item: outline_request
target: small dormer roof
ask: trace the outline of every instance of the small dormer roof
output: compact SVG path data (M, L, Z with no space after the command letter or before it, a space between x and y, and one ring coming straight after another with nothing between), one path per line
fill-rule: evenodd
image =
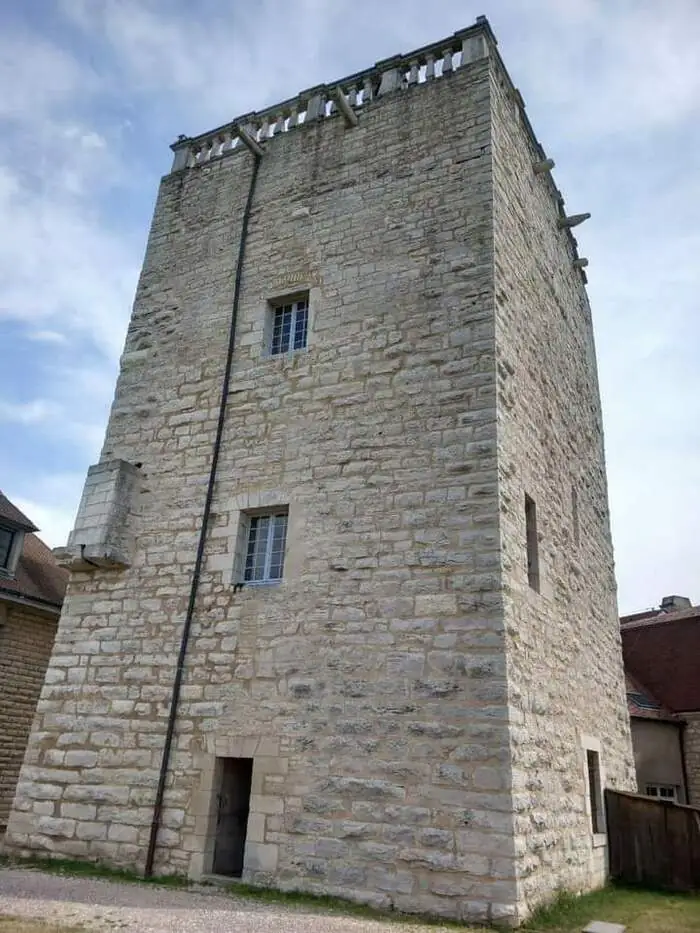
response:
M30 533L38 531L37 527L0 491L0 525L9 525L10 527Z

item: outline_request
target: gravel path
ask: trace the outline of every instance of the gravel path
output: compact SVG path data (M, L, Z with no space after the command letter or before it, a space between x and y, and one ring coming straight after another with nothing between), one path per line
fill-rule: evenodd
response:
M282 933L434 933L449 933L445 928L353 918L299 906L266 903L213 892L175 889L78 877L61 876L28 869L0 869L0 914L47 919L59 924L83 924L98 931L138 931L142 933Z

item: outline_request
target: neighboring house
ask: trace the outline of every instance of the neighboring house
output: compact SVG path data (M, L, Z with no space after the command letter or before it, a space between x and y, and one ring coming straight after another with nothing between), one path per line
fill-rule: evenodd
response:
M634 762L625 700L592 319L572 226L586 217L568 214L488 25L482 18L467 30L175 145L174 169L162 179L101 460L89 470L74 529L62 554L72 579L5 841L12 850L94 859L147 872L239 876L253 883L325 893L463 920L514 922L563 888L580 891L603 883L607 869L602 787L633 788Z
M50 550L34 533L39 529L0 492L0 835L4 832L34 715L52 649L68 576L57 564Z
M693 607L687 597L664 597L660 608L622 617L620 621L624 661L627 679L627 693L639 793L700 806L700 606Z

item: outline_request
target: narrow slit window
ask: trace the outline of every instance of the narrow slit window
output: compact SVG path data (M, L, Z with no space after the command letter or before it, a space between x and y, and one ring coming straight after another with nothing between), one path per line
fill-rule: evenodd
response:
M268 583L277 582L282 579L283 574L288 514L286 510L272 513L254 516L250 518L244 575L244 580L249 583Z
M571 493L571 503L572 523L574 544L578 547L580 543L580 528L579 519L578 496L577 489L572 486Z
M536 591L540 592L540 581L537 526L536 505L534 501L526 493L525 501L526 543L528 580L529 586Z
M586 752L587 758L588 792L589 796L592 833L597 834L605 832L604 824L602 790L601 781L599 752L588 748Z
M272 335L270 349L271 355L277 355L307 347L308 329L308 297L303 297L298 300L275 306L272 310Z

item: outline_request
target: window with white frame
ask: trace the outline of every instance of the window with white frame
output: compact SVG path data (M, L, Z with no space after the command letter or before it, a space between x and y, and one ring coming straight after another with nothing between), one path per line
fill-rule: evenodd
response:
M277 508L268 512L249 516L247 539L243 577L244 582L251 584L275 583L281 580L283 575L288 517L288 508Z
M652 797L677 802L677 787L673 785L657 784L646 784L646 795Z
M0 569L9 573L10 567L10 562L12 554L14 541L16 533L14 530L4 527L0 527Z
M275 303L272 307L270 350L271 355L278 355L307 347L309 306L308 293L293 300L285 300Z

